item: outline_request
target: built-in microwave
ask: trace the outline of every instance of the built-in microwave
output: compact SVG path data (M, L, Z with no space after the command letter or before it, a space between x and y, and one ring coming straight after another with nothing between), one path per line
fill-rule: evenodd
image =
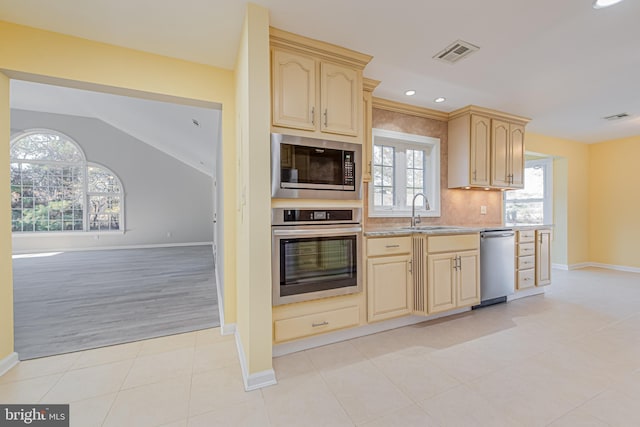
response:
M272 198L308 198L361 200L361 173L360 169L362 152L362 147L358 144L323 140L273 133L271 137L271 148Z

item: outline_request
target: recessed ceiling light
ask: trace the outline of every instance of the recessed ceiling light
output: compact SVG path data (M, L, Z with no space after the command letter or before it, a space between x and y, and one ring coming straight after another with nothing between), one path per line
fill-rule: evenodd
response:
M446 98L442 97L439 97L434 99L434 102L438 103L442 103L442 102L446 101Z
M410 96L414 96L416 93L416 91L414 90L407 90L406 92L405 90L405 95Z
M594 9L599 9L608 7L616 4L622 1L623 0L595 0L593 6Z

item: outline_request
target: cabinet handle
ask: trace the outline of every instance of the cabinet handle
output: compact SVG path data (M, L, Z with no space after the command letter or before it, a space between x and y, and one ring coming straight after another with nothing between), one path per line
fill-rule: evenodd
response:
M315 107L312 107L311 112L311 117L312 125L315 126Z
M477 172L475 169L473 172L473 179L474 181L477 180Z
M328 117L327 119L328 114L327 109L325 109L324 114L324 125L325 129L328 125L327 126L328 121Z
M312 323L312 327L317 327L329 325L329 323L328 321L324 321L320 323Z
M462 266L461 263L461 257L459 256L457 257L458 263L458 268L460 271Z
M399 248L400 246L399 244L396 244L392 245L385 245L386 248Z
M412 273L412 260L409 260L409 273Z

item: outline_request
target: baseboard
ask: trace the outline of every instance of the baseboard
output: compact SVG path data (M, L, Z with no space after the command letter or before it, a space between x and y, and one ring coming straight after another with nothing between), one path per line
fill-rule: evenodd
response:
M234 335L236 332L236 324L234 323L227 323L229 324L224 323L226 324L221 324L221 334L224 335Z
M0 376L4 375L7 372L16 365L19 361L18 353L14 352L13 352L1 360L0 361Z
M572 264L568 265L568 270L573 270L585 268L593 266L592 265L592 263L587 262L585 263Z
M567 271L569 270L569 266L566 264L552 264L552 269L562 270Z
M235 331L235 337L236 345L242 372L245 391L250 391L277 384L275 373L273 369L266 370L251 374L249 374L247 366L246 357L239 331Z
M640 268L634 267L625 266L600 263L589 263L590 268L591 267L601 268L619 271L636 273L640 273Z
M76 248L48 249L37 250L17 251L12 252L15 255L39 253L52 252L68 252L91 251L110 250L133 249L145 249L158 248L177 247L200 246L213 245L212 241L207 242L197 242L175 243L159 244L137 245L127 245L105 246L96 247Z
M544 287L535 287L528 289L518 291L515 293L506 297L508 302L522 298L546 293L545 292L546 286Z
M412 315L343 330L282 344L274 345L272 352L273 357L277 357L322 346L377 333L406 326L470 311L472 309L467 307L451 311L430 316L418 316Z

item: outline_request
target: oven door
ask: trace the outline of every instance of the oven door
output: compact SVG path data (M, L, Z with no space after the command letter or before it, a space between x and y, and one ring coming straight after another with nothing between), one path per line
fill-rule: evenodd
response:
M273 305L278 305L359 292L362 290L362 285L359 262L361 243L361 227L352 225L348 227L333 226L329 228L319 227L273 227Z

